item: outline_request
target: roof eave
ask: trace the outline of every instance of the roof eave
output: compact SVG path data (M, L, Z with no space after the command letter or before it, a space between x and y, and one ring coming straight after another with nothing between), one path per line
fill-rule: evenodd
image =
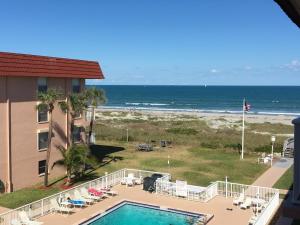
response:
M298 5L291 0L274 0L288 16L300 29L300 5Z

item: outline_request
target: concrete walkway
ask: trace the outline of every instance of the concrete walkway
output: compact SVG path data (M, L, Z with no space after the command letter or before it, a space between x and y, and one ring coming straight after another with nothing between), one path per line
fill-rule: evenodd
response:
M0 207L0 214L10 210L12 209L4 208L5 207Z
M293 164L293 159L287 158L281 158L280 160L274 163L272 167L271 167L256 180L252 185L267 187L272 187L279 179Z

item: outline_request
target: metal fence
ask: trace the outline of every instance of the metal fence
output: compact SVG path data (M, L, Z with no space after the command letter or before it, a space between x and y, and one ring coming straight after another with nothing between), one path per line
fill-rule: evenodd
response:
M100 188L104 188L110 186L114 186L120 184L123 178L129 175L129 173L133 173L137 177L143 177L150 176L153 174L158 172L138 170L132 169L123 169L119 170L96 179L82 184L67 190L58 193L42 199L12 210L8 211L4 213L0 214L0 225L11 225L11 221L18 218L18 213L21 211L25 211L29 217L33 219L43 216L52 212L53 208L51 204L52 199L56 199L63 198L67 193L73 197L75 190L79 190L82 188L91 188L91 187L99 189ZM159 173L166 177L170 177L170 175L166 173Z

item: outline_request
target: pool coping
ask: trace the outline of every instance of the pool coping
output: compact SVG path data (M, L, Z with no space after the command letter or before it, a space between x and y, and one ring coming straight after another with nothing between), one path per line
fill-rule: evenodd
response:
M104 211L95 215L88 219L78 224L79 225L88 225L98 219L117 209L122 206L126 204L130 204L139 206L147 208L157 209L158 210L167 211L180 214L182 215L186 215L196 217L206 216L208 217L207 224L213 217L213 215L207 214L203 214L189 211L181 210L176 209L167 207L160 206L146 203L143 203L135 201L124 199L110 207Z

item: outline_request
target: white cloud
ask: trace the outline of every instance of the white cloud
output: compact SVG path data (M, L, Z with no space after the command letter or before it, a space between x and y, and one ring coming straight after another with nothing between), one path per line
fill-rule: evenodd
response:
M247 70L251 70L252 68L252 67L248 65L249 66L245 66L244 69Z
M296 59L295 59L290 62L291 63L285 64L286 69L287 68L295 71L299 71L300 69L300 61Z
M218 73L220 71L216 69L211 69L210 72L213 73Z

